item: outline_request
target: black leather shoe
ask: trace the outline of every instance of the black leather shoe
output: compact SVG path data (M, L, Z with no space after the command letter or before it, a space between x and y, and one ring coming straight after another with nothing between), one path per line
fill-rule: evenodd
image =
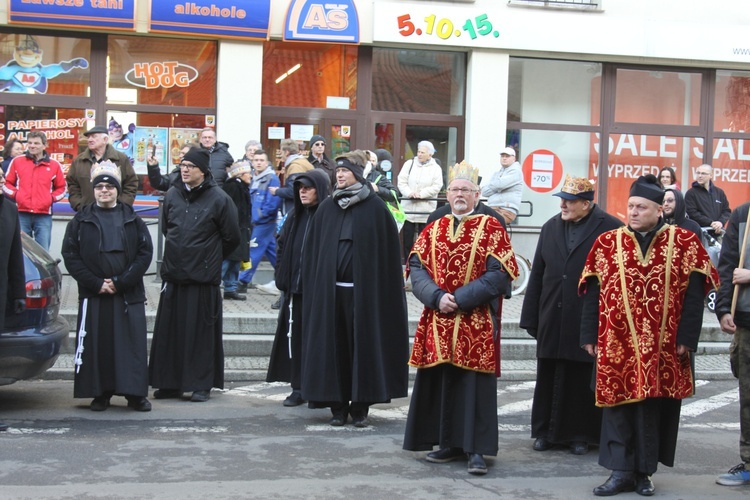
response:
M181 398L183 393L178 389L157 389L152 396L156 399L172 399Z
M466 453L460 448L444 448L428 453L426 457L426 461L433 463L445 463L457 460L466 458Z
M487 473L487 467L485 462L481 454L473 453L468 453L468 473L475 475L483 475Z
M339 427L345 425L347 421L348 414L347 410L341 409L332 409L332 416L329 422L330 425Z
M283 401L283 406L288 407L295 407L301 405L305 403L305 401L302 397L300 392L294 389L291 394Z
M534 441L533 445L533 449L536 451L546 451L552 448L553 444L546 439L547 438L539 437Z
M279 296L279 298L271 305L271 309L277 310L280 309L283 297L284 296Z
M354 404L351 410L352 424L356 427L360 428L364 428L368 426L368 416L369 410L366 406L365 408L354 409Z
M243 295L241 295L235 291L236 292L224 292L224 300L228 300L245 301L246 297Z
M143 412L148 412L152 410L152 406L149 400L145 397L129 397L127 406L132 408L136 411Z
M632 471L613 471L610 477L604 483L593 490L594 495L599 496L613 496L623 492L631 492L635 490L635 479Z
M588 453L589 449L588 443L580 441L573 441L570 446L570 453L577 455L584 455Z
M237 293L246 293L248 289L248 284L243 282L238 282L238 284L236 290Z
M655 488L650 476L644 473L636 472L636 481L635 490L637 494L644 496L652 496L655 492Z
M110 398L105 396L100 396L95 398L94 398L90 404L90 411L105 411L110 405Z
M204 391L195 391L193 392L190 400L193 402L205 402L209 400L210 396L210 391L206 390L202 390Z

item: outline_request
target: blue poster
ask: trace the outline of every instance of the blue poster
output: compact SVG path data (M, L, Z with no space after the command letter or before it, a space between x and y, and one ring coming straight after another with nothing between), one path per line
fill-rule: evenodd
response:
M135 0L70 0L63 2L31 2L27 0L10 0L9 13L9 24L17 24L88 28L97 29L104 29L135 30Z
M270 0L201 0L190 2L184 2L172 0L151 1L151 6L149 31L185 35L190 34L224 38L257 39L264 40L268 38L270 11Z
M338 0L334 2L322 0L292 0L287 15L284 31L284 41L303 41L349 43L359 44L359 25L357 12L353 0Z

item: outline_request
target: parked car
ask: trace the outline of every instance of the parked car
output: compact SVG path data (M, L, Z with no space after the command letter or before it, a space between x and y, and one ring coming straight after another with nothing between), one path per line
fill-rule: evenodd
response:
M69 326L66 320L59 314L62 277L57 261L31 238L22 233L22 239L26 284L26 309L21 315L6 314L4 329L0 331L0 385L8 385L20 380L36 377L54 365L68 337Z

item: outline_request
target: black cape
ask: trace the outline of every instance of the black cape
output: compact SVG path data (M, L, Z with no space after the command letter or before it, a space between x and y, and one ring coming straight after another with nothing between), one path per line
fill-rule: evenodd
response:
M342 401L341 394L351 394L351 401L374 403L388 401L392 398L406 397L408 389L408 335L407 310L400 256L400 245L396 223L382 200L371 191L367 198L348 208L354 218L352 249L354 346L350 354L352 370L351 374L340 374L336 341L337 334L336 299L337 251L345 211L330 197L321 203L313 220L307 242L309 257L303 261L302 279L305 285L303 297L303 313L304 319L302 369L302 397L310 402ZM351 387L345 387L344 380L350 377Z

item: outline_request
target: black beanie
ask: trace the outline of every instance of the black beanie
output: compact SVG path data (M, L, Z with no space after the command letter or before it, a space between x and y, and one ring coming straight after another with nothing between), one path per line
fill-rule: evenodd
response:
M195 165L205 174L209 174L210 156L208 151L201 149L193 148L184 155L183 160L189 161Z
M336 159L336 168L345 168L351 170L357 180L361 182L365 182L364 175L364 166L362 166L352 162L350 158L344 157L340 157Z
M631 186L629 195L645 198L660 205L663 203L664 195L664 190L661 188L655 175L651 174L647 174L638 178Z

